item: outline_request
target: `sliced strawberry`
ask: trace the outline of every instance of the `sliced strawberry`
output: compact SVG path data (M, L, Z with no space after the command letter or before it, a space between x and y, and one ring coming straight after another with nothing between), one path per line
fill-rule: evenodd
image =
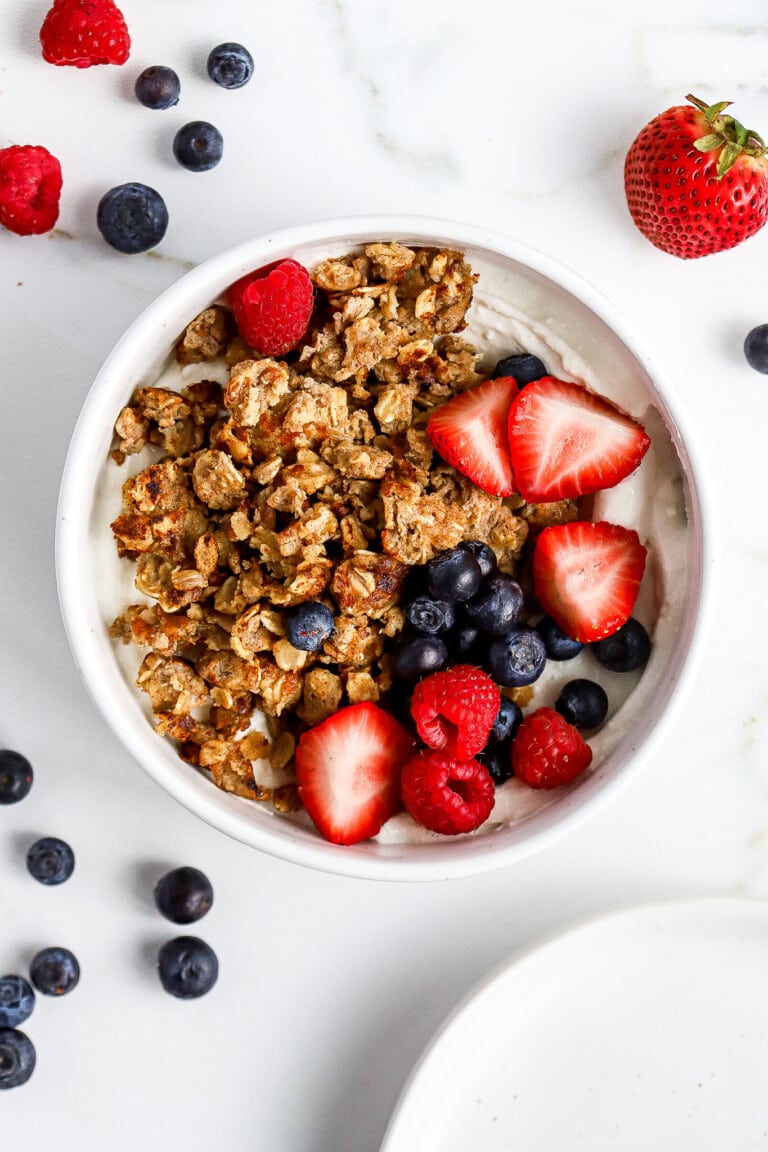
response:
M299 793L305 808L320 833L334 843L350 845L372 837L379 831L383 823L400 809L400 769L415 751L415 741L391 715L372 703L365 702L344 708L302 735L296 751L296 773Z
M501 377L486 381L458 395L430 415L427 425L428 435L440 456L484 491L497 496L510 496L515 490L508 443L507 422L510 406L519 389L514 377Z
M579 521L545 528L537 538L533 558L533 577L535 594L544 612L551 616L564 633L573 639L586 643L611 635L624 625L631 614L643 575L647 554L635 531L611 523Z
M535 381L524 388L511 406L508 431L515 486L526 501L547 502L577 497L612 487L636 469L651 443L643 427L610 402L580 385L548 376Z

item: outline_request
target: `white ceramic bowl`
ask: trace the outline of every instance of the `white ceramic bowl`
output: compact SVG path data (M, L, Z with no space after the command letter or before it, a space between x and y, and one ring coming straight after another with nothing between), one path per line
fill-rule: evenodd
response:
M88 690L112 729L141 766L177 800L209 823L241 841L285 859L340 874L383 879L434 880L480 872L516 860L538 850L601 805L653 751L691 679L701 645L712 577L713 553L710 515L702 488L702 475L678 399L615 309L577 275L554 260L515 241L476 227L433 219L385 216L316 223L254 239L210 260L188 273L150 305L119 341L92 386L73 435L63 476L57 522L57 579L64 622L77 666ZM173 746L154 732L135 687L124 673L108 631L99 581L111 579L94 542L108 530L96 502L116 416L136 386L154 383L183 327L240 275L288 255L308 264L368 241L385 239L463 249L472 263L495 269L540 323L540 330L578 345L584 357L609 355L617 378L631 381L632 410L651 413L678 468L687 520L681 566L674 577L677 593L675 619L667 622L664 642L656 643L640 685L641 702L614 731L613 744L594 770L551 804L519 822L484 835L416 844L363 843L349 848L329 844L313 831L274 814L269 808L218 790L206 776L180 760Z

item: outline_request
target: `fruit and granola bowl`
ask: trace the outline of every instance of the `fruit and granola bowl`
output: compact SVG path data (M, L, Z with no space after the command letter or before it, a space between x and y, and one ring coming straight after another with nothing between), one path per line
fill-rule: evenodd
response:
M707 596L710 562L699 475L674 401L608 304L571 272L515 242L458 224L384 217L294 229L245 244L196 268L151 305L122 338L92 388L74 434L62 486L57 533L57 569L64 620L81 675L105 717L142 766L189 809L236 838L285 858L336 872L372 877L428 880L480 871L527 854L595 807L651 748L692 670Z

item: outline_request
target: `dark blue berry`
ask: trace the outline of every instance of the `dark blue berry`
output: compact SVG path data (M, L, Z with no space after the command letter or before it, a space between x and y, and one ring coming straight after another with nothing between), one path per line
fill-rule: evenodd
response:
M459 547L464 550L470 552L478 562L484 579L495 572L497 568L497 558L495 553L486 543L479 541L468 541L462 543Z
M447 641L452 659L458 662L474 662L478 655L480 633L473 625L463 624L458 627L447 637Z
M748 334L744 343L744 353L749 364L752 368L761 373L768 373L768 324L762 324L752 329Z
M426 566L429 590L435 598L453 601L467 601L477 593L482 581L482 569L477 559L468 550L459 547L441 553L428 562Z
M208 944L196 937L186 936L170 940L160 948L158 959L159 976L164 989L171 994L182 999L195 999L209 992L217 981L219 968L217 956Z
M429 634L446 632L455 626L456 612L455 605L449 601L436 600L423 596L412 601L405 609L406 618L413 628L420 633Z
M24 1084L29 1080L35 1068L36 1054L34 1046L28 1037L23 1032L10 1028L0 1028L0 1090L15 1088Z
M565 684L555 703L555 709L567 722L578 728L590 729L599 727L605 719L608 711L608 698L603 688L598 684L587 679L575 679Z
M0 804L5 805L13 804L23 800L28 794L33 784L33 770L28 760L19 753L11 750L0 750Z
M486 579L475 597L466 604L464 610L467 620L481 631L493 635L500 635L506 633L519 622L523 610L524 602L523 592L519 584L510 577L500 574L495 574Z
M537 623L536 628L545 643L548 658L557 661L567 661L577 656L583 648L582 642L570 638L562 631L551 617L545 616Z
M251 79L254 71L254 62L252 56L244 46L238 43L228 42L219 45L210 52L207 63L207 71L210 79L225 89L232 90L241 88Z
M27 852L27 867L31 875L43 885L58 885L68 880L74 871L75 859L72 849L66 842L54 837L45 837L34 843Z
M405 642L395 653L392 662L392 672L395 677L406 680L413 681L445 668L448 662L448 650L444 641L439 636L417 636Z
M211 170L221 161L223 153L223 138L217 128L208 122L200 121L193 121L180 128L174 137L173 152L178 163L190 171L199 172Z
M168 225L168 213L164 200L157 191L141 183L127 183L113 188L102 197L97 209L97 226L106 242L119 251L126 254L137 254L155 247L165 235Z
M26 1020L32 1013L35 1003L35 994L27 980L17 975L0 976L0 1028L15 1028Z
M213 891L211 883L203 872L191 866L184 866L173 870L162 877L154 889L155 903L161 914L174 923L185 924L197 921L209 911L213 902Z
M476 758L482 763L489 773L495 785L499 786L514 775L511 760L511 741L507 741L487 748Z
M506 697L502 696L499 711L493 725L487 741L487 746L493 746L512 739L521 723L523 716L521 709L515 702Z
M493 375L495 378L512 376L521 387L548 375L547 369L540 359L531 354L525 353L509 355L497 362Z
M335 632L332 613L328 607L321 602L310 601L300 604L288 611L286 625L286 634L289 641L295 648L310 652L319 651L323 645Z
M38 952L31 962L30 973L32 982L37 990L45 995L58 997L71 992L78 984L80 977L80 969L78 961L72 952L65 948L57 947L49 947Z
M613 672L624 672L633 671L645 665L649 659L651 644L647 631L635 618L630 617L623 627L609 637L595 642L590 646L599 663Z
M487 655L487 664L492 677L502 686L517 687L526 686L536 681L543 672L546 662L546 651L543 640L535 629L523 627L514 629L502 636L495 638L488 648Z
M145 107L155 110L164 110L174 106L179 102L180 88L179 77L173 69L165 66L152 66L143 70L138 77L135 84L135 94L138 101Z

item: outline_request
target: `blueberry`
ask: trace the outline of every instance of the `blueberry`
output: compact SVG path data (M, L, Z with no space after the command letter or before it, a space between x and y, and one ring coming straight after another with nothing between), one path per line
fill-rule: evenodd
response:
M501 635L507 632L519 622L524 604L523 592L519 584L510 577L500 574L496 574L486 579L475 597L466 604L464 610L467 620L481 631L494 635Z
M623 627L610 636L593 643L591 647L599 663L613 672L624 672L633 671L645 665L649 659L651 644L647 631L635 618L630 617Z
M178 104L180 92L180 84L179 77L173 69L165 66L152 66L143 70L138 77L135 84L135 94L138 101L145 107L155 110L165 110Z
M106 242L119 251L126 254L137 254L153 248L164 238L168 225L168 213L164 200L157 191L141 183L127 183L113 188L103 196L99 203L97 213L97 226Z
M477 758L482 763L497 786L503 783L514 774L511 759L511 740L506 742L486 748Z
M512 376L521 387L549 374L547 369L540 359L531 354L524 353L510 355L498 361L493 373L494 378Z
M217 128L206 121L192 121L180 128L174 137L173 152L178 163L190 171L199 172L211 170L221 161L223 153L223 138Z
M28 760L18 752L7 750L0 750L0 804L5 805L13 804L22 800L28 795L33 783L33 770Z
M78 984L80 977L80 969L78 961L70 950L60 947L49 947L38 952L31 961L30 972L32 982L37 990L45 995L58 997L71 992Z
M476 594L482 582L482 568L477 559L466 549L459 547L441 553L428 562L426 567L429 590L435 598L453 601L466 601Z
M494 746L512 740L522 720L523 716L521 709L515 702L506 697L502 696L499 711L493 725L487 741L488 746Z
M423 596L412 601L405 609L406 618L413 628L420 633L431 634L445 632L454 627L456 619L456 610L453 602L436 600Z
M555 709L567 722L578 728L590 729L599 727L605 719L608 709L608 698L603 688L598 684L587 679L575 679L565 684L555 703Z
M495 638L488 648L487 659L488 667L493 678L502 685L512 687L526 686L536 681L543 672L546 662L546 651L543 640L535 629L523 627L514 629L499 637Z
M162 877L154 889L155 903L161 914L174 923L185 924L197 921L209 911L213 902L213 891L211 883L202 871L190 866L184 866L173 870Z
M168 941L160 950L158 958L159 976L164 989L171 994L182 999L195 999L209 992L218 979L218 958L209 945L197 937L185 936Z
M207 66L208 77L224 89L232 90L241 88L251 79L254 71L254 62L252 56L244 46L238 43L225 42L212 49L208 57Z
M25 1033L12 1028L0 1028L0 1090L14 1088L22 1085L29 1080L35 1068L36 1054L34 1046Z
M395 652L392 662L392 672L395 677L406 680L413 681L442 669L448 664L448 650L444 641L438 636L417 636L407 641Z
M744 343L744 353L749 364L752 368L761 373L768 373L768 324L762 324L752 329L748 334Z
M478 656L480 632L471 624L462 624L453 631L447 638L451 656L454 660L462 662L473 662Z
M548 658L557 661L565 661L576 657L581 651L583 647L582 643L569 637L562 631L551 617L545 616L537 623L536 628L545 643Z
M17 975L0 976L0 1028L15 1028L26 1020L32 1013L35 1003L35 994L27 980Z
M54 837L45 837L34 843L29 849L27 855L27 867L33 878L46 885L58 885L68 880L74 871L75 859L72 849L66 842Z
M463 550L471 553L479 563L483 578L486 578L495 572L497 568L497 558L495 553L486 543L479 541L468 541L462 543L459 547Z
M319 651L323 645L335 632L333 616L329 608L319 601L308 601L289 610L286 623L286 634L289 641L295 648L310 652Z

